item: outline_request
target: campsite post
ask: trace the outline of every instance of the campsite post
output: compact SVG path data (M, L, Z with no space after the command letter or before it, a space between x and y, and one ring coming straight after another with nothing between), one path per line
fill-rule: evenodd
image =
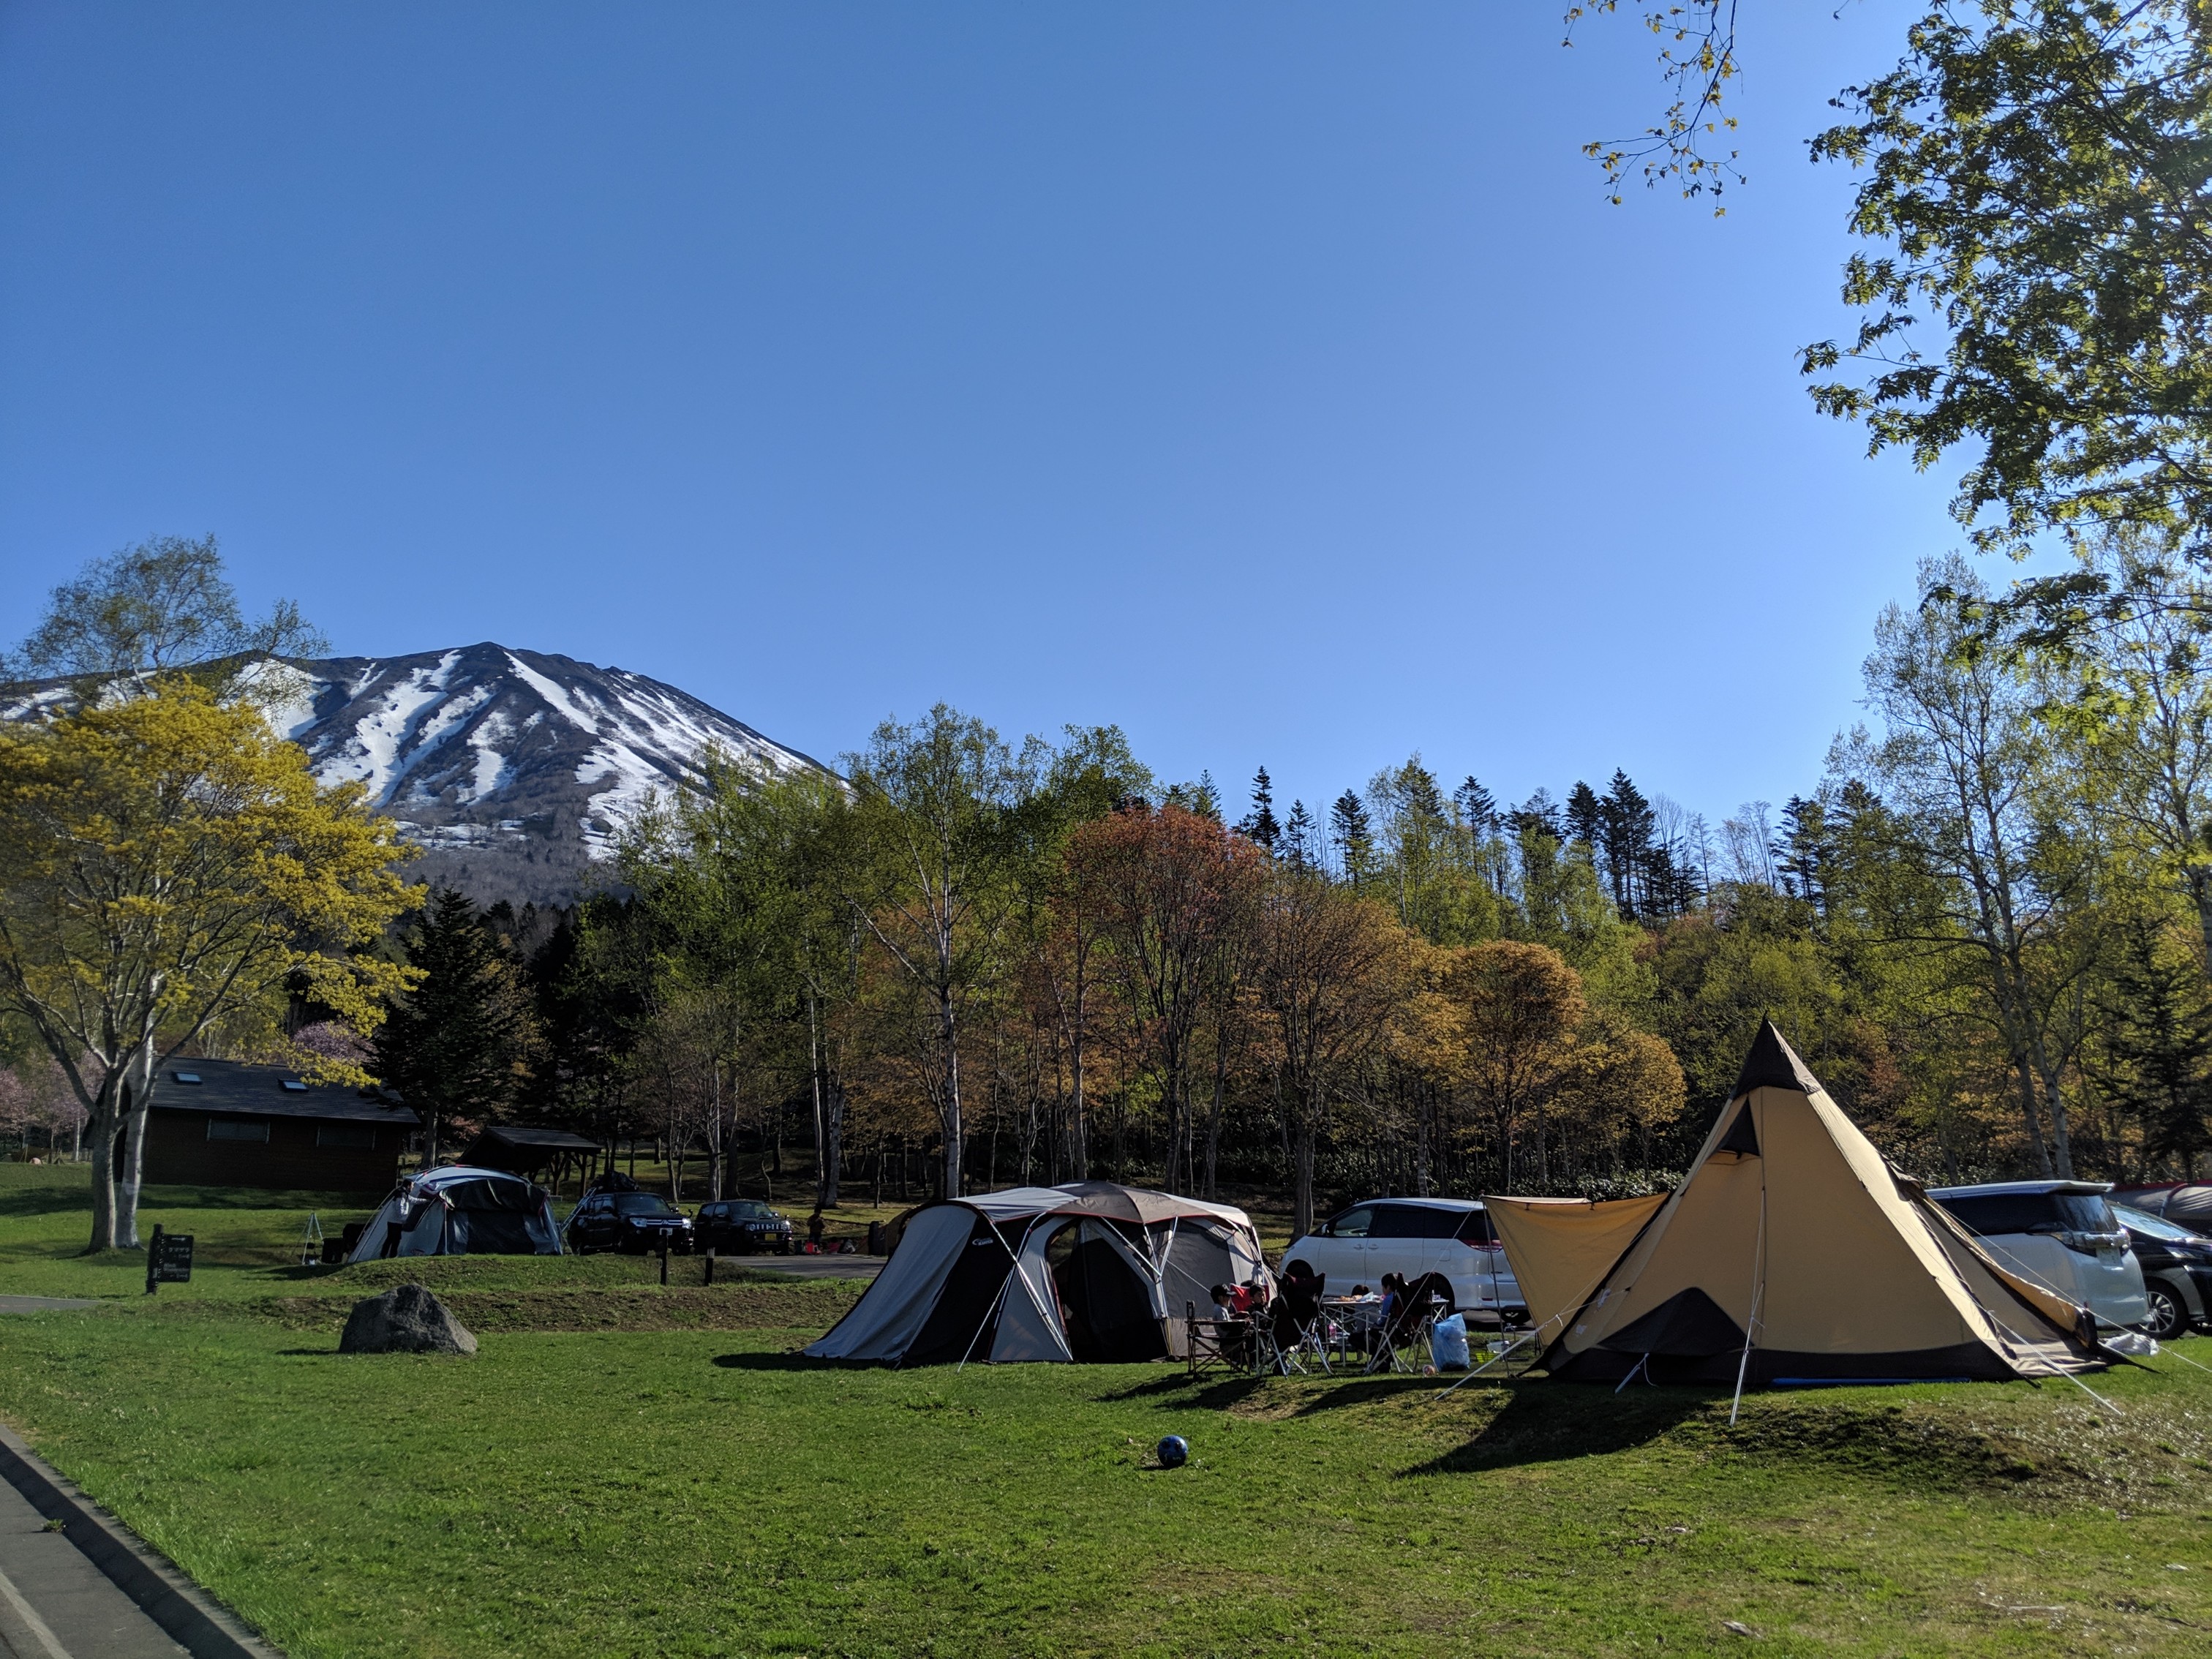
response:
M716 1258L716 1249L710 1245L707 1250L703 1273L703 1281L706 1285L713 1285Z
M161 1224L156 1223L153 1229L147 1251L145 1294L151 1295L156 1293L157 1285L156 1269L160 1258L164 1229Z
M659 1284L665 1287L668 1283L669 1262L669 1252L667 1245L664 1243L659 1249Z

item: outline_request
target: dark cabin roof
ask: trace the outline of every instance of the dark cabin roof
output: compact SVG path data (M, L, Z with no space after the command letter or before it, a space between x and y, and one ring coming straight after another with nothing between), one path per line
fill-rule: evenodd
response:
M413 1111L380 1095L345 1085L303 1084L295 1073L280 1066L212 1060L174 1060L157 1071L149 1103L150 1109L326 1121L370 1121L411 1128L422 1121ZM179 1082L179 1076L199 1078L198 1084Z
M515 1148L542 1148L555 1151L599 1151L601 1143L566 1131L550 1128L511 1125L493 1125L483 1129L479 1140Z
M526 1175L553 1163L559 1155L573 1152L596 1152L602 1149L597 1142L563 1130L519 1125L495 1125L485 1127L463 1154L464 1162Z

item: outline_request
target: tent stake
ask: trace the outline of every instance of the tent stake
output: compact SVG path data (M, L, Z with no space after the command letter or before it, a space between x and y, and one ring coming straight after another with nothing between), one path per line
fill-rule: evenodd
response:
M1633 1381L1638 1372L1645 1369L1648 1364L1650 1355L1646 1353L1640 1357L1637 1364L1624 1377L1614 1391L1616 1395L1624 1390L1630 1382Z

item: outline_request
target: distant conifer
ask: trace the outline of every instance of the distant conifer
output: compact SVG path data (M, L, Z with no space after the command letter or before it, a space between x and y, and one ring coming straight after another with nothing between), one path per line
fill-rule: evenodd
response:
M1252 811L1237 827L1244 836L1272 854L1275 851L1281 834L1281 828L1273 811L1272 783L1267 770L1263 765L1259 769L1254 780Z

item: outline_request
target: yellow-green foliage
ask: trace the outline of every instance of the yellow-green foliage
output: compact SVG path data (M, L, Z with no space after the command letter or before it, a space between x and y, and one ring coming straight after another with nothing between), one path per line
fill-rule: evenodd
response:
M0 725L0 988L67 1064L81 1053L127 1052L128 1044L271 1010L270 993L296 975L323 1004L363 1029L374 1023L401 970L355 950L372 944L406 901L392 865L403 854L393 823L366 810L360 785L319 786L300 748L276 738L255 708L221 704L202 687L179 678L66 712L46 722Z

